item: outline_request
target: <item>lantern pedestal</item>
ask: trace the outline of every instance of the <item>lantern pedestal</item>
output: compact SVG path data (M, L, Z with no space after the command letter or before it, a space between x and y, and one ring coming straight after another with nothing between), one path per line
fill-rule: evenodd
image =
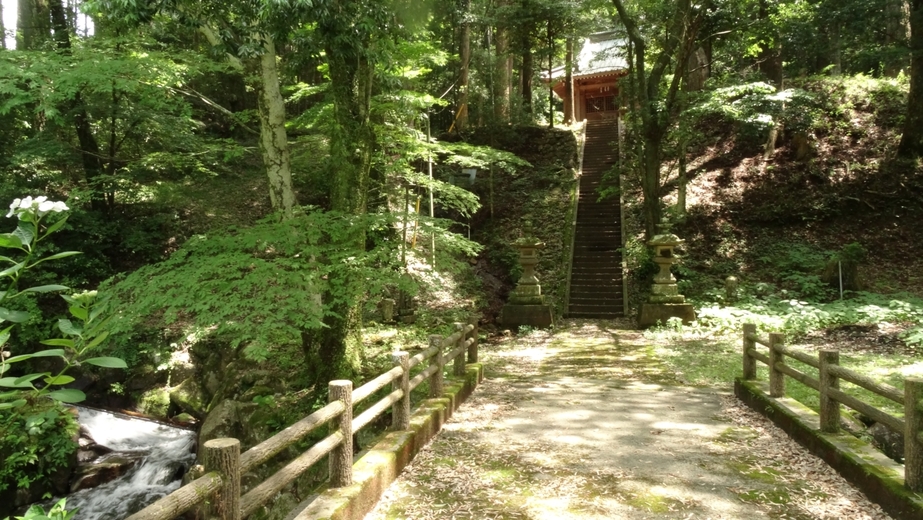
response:
M638 316L638 328L646 328L659 324L666 324L670 318L680 318L686 326L696 319L695 312L693 306L685 302L685 297L679 292L676 280L671 271L672 265L679 262L675 249L685 243L670 231L665 219L659 227L659 232L648 244L654 249L655 255L653 260L659 266L659 271L654 277L650 295L647 302L642 304Z
M685 303L643 303L641 306L638 319L638 324L639 328L648 328L659 323L662 325L667 323L670 318L680 318L684 324L689 325L696 319L694 308L691 304Z
M510 294L508 302L501 310L500 323L507 326L516 326L525 325L535 327L550 327L553 323L553 313L551 305L545 303L545 299L541 292L541 287L535 273L535 268L538 263L538 251L543 248L544 244L536 240L518 240L513 246L519 251L519 259L523 272L515 288Z

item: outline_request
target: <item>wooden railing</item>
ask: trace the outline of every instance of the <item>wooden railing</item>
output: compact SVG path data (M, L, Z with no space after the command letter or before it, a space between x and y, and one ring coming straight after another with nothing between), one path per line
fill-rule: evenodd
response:
M430 397L441 397L444 389L443 373L446 363L452 360L454 376L465 376L465 362L476 363L478 358L477 322L474 318L466 324L456 323L456 332L446 337L431 334L427 349L413 356L404 351L392 354L393 368L354 390L350 380L336 380L329 383L327 405L245 452L240 454L240 440L227 438L213 439L204 443L201 457L206 473L202 476L127 518L126 520L169 520L207 502L212 516L227 520L239 520L252 514L329 453L329 486L335 488L352 484L353 448L353 435L388 409L392 409L392 430L407 430L410 424L410 392L428 379ZM273 475L241 496L240 475L249 472L325 425L329 425L330 433ZM353 418L353 409L359 404L390 384L391 392ZM425 367L411 378L411 372L418 366Z
M839 365L839 351L821 349L816 358L805 352L785 346L782 334L770 333L767 339L759 337L754 324L745 324L743 328L743 380L757 380L757 360L769 367L769 395L776 398L785 396L785 375L820 393L820 428L822 432L837 433L840 427L840 404L845 405L887 426L897 432L903 432L905 452L904 457L905 486L911 491L923 493L923 378L905 378L903 392L893 386L876 381ZM840 389L840 380L849 382L896 403L904 408L904 417L900 418L883 411ZM819 370L818 379L785 363L787 356ZM757 349L758 345L768 347L768 352L764 354Z

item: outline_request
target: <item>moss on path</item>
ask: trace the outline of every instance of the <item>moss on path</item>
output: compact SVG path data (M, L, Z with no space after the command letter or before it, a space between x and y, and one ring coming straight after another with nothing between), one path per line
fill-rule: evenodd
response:
M654 349L640 334L593 322L567 322L553 333L539 331L483 348L487 376L486 381L391 488L368 520L470 518L474 519L733 518L887 518L856 492L836 481L828 485L823 463L803 453L742 408L721 390L681 387L654 354Z

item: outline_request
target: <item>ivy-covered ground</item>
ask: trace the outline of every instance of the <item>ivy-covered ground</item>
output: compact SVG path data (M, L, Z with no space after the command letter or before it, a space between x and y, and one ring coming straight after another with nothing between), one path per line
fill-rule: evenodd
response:
M368 520L469 518L486 519L718 518L881 519L889 518L819 460L805 452L783 433L727 395L727 386L690 386L679 383L687 377L679 373L680 360L662 351L677 339L664 333L644 335L627 329L627 323L567 321L552 331L525 331L517 337L508 336L482 346L487 378L475 393L390 489ZM733 352L722 355L740 359Z

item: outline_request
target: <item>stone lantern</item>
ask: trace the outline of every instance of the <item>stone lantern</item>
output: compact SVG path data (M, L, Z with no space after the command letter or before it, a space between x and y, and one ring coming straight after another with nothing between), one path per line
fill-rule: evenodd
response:
M659 323L664 324L669 318L676 317L682 319L683 323L688 324L695 320L695 313L692 305L685 302L685 297L679 293L675 278L671 271L672 266L680 261L676 250L685 243L679 237L671 233L668 221L664 219L661 224L657 226L658 232L648 243L654 250L654 261L660 269L653 279L653 283L647 303L642 304L639 315L639 328L646 328Z
M546 245L536 238L524 237L510 244L519 252L519 261L523 271L515 289L510 294L507 304L502 308L500 319L502 324L512 326L527 325L535 327L546 327L553 324L553 315L551 305L546 304L539 281L535 273L535 269L539 261L539 252Z

